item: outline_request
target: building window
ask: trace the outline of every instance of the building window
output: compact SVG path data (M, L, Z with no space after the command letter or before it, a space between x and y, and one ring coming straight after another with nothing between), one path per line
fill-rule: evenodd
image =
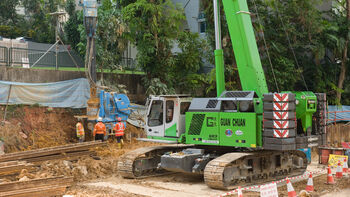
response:
M199 22L199 33L205 33L206 31L206 21L201 21L203 22Z
M198 16L199 29L199 33L205 33L206 31L207 26L205 18L205 14L204 12L200 12Z

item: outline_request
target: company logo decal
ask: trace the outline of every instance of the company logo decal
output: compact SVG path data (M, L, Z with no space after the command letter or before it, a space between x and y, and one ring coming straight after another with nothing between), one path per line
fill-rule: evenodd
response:
M239 130L238 130L234 132L236 133L235 134L238 136L243 135L243 131Z
M233 131L229 129L226 129L225 134L226 136L231 137L233 133Z

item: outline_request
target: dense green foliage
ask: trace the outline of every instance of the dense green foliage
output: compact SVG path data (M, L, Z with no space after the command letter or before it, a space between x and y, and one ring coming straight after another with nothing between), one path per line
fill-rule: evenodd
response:
M300 0L287 1L269 0L256 0L254 1L248 1L254 27L256 34L256 38L268 85L270 91L277 91L272 71L274 71L277 83L280 91L293 90L308 90L316 92L326 92L331 105L337 103L336 98L336 93L345 91L342 97L342 104L350 104L349 94L348 75L346 77L343 90L337 87L339 78L340 66L339 62L342 58L344 49L350 47L345 44L346 37L349 27L345 12L346 12L345 6L339 11L322 12L317 7L321 1L312 0L308 1ZM237 66L234 60L232 48L224 16L222 17L223 39L223 44L225 56L225 68L234 71L234 76L238 76L236 70ZM204 6L208 23L210 44L214 47L213 17L213 10L211 2L204 2ZM229 79L226 72L226 88L240 89L240 85L237 77ZM267 53L268 51L272 64L272 70L269 61ZM263 36L265 37L267 45L266 47L263 41ZM347 67L350 61L345 60ZM345 0L339 2L345 2Z
M175 5L169 0L164 1L160 0L149 1L143 0L138 0L131 3L126 1L121 1L123 18L128 25L129 29L127 33L128 37L137 47L138 52L137 56L138 64L146 73L145 84L151 88L156 90L158 88L153 88L154 81L158 81L166 85L169 91L177 88L178 92L195 93L204 83L206 77L197 73L203 64L203 59L205 55L206 47L205 41L201 40L198 34L191 33L183 30L182 24L186 19L182 8ZM175 46L178 46L179 51L173 51ZM159 92L151 91L154 94Z
M66 4L65 9L69 16L69 17L68 21L64 24L65 38L66 44L70 44L73 48L74 50L78 50L78 48L77 46L80 41L80 33L78 29L78 25L81 24L82 24L82 17L79 18L78 15L79 14L76 10L75 0L67 0Z
M21 37L22 36L27 37L35 41L40 42L51 43L55 42L55 30L56 22L54 18L49 14L57 11L58 7L63 5L64 1L62 0L0 0L0 35L4 37L11 38ZM21 15L16 12L16 7L19 6L23 7L25 14Z
M96 38L97 58L98 68L105 68L109 70L115 70L120 69L120 64L125 50L129 43L137 47L137 64L146 73L144 83L149 93L155 94L162 93L189 93L199 96L215 96L215 69L206 75L199 72L207 60L214 65L214 30L212 1L201 1L201 5L206 14L207 30L207 40L201 39L198 34L185 31L183 25L186 21L183 9L180 5L174 5L171 0L101 0L101 5L98 10L98 26ZM345 0L333 1L333 9L326 12L320 11L318 4L326 2L319 0L292 0L288 1L274 0L255 0L248 1L260 54L268 85L270 91L301 90L309 90L315 92L326 92L331 105L339 103L350 105L350 78L348 73L349 61L349 44L350 36L348 7ZM0 36L12 38L23 36L31 37L34 41L53 43L55 22L49 13L57 11L57 6L61 5L69 15L69 19L64 27L64 40L84 57L86 47L86 37L82 11L76 11L75 0L1 0L0 5ZM225 68L226 90L240 90L240 81L225 17L221 17L222 31L222 38L225 60ZM16 8L19 4L25 8L25 16L16 13Z

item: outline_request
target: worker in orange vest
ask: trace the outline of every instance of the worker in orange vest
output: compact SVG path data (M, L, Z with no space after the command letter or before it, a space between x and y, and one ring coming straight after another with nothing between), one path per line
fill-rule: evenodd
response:
M119 150L121 147L122 149L122 147L124 143L123 144L123 139L125 128L125 124L123 123L121 118L119 116L117 119L118 121L115 126L113 130L114 130L118 145Z
M95 140L100 140L104 141L104 137L106 134L106 128L104 124L103 122L102 124L102 119L100 116L97 120L98 122L95 126L94 128L93 135L95 138Z
M85 138L85 134L83 125L80 118L78 118L78 123L76 125L76 134L78 138L80 143L83 142L84 142Z

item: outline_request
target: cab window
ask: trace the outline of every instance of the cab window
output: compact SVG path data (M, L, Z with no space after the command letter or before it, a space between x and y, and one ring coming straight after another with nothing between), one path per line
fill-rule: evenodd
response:
M170 123L173 119L174 111L174 101L170 100L168 101L166 101L166 123Z
M153 102L152 100L150 112L148 116L148 125L152 127L155 126L159 126L163 124L163 101L159 100L154 100Z
M190 102L181 102L180 107L180 114L182 115L186 115L184 114L188 111L190 104Z

